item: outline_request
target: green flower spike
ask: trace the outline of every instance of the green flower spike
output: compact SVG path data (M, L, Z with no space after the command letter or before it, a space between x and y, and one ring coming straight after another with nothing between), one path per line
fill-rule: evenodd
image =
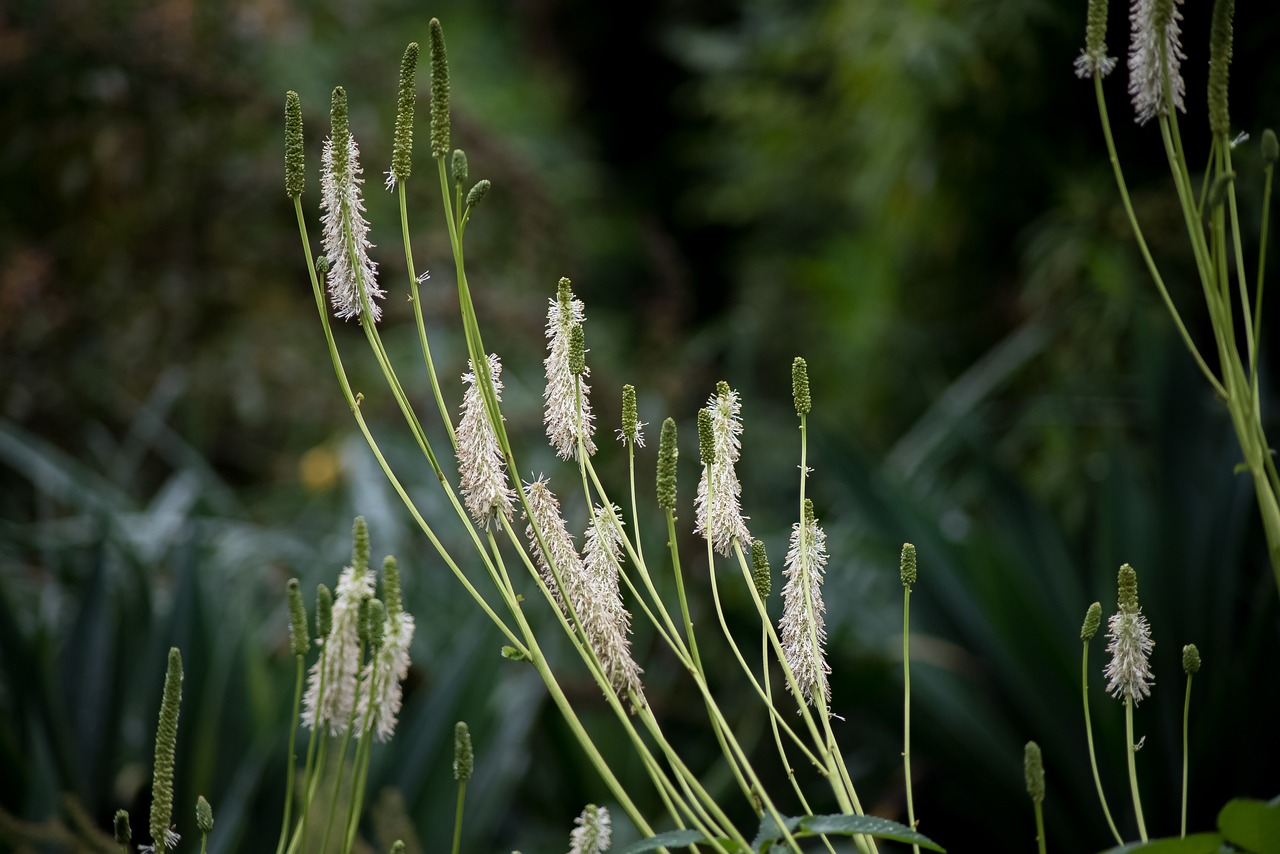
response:
M416 96L415 77L420 48L415 41L407 46L402 58L398 90L397 109L394 133L392 165L387 184L389 189L398 181L403 181L409 178L411 173L413 130Z
M910 543L903 543L900 558L900 577L903 585L908 588L914 585L917 579L917 559L915 546Z
M349 149L346 143L350 136L347 96L343 87L339 86L333 89L331 97L331 117L332 167L335 175L346 175L348 171L348 161Z
M353 522L353 543L352 566L358 574L368 570L370 554L369 534L366 522L363 516L357 516Z
M405 843L401 840L396 840L391 847L390 854L404 854L405 850Z
M1024 756L1024 770L1026 789L1028 794L1036 804L1042 803L1045 797L1045 776L1041 749L1035 741L1030 741L1025 745Z
M452 174L455 184L459 186L466 183L469 177L468 168L468 160L464 151L460 149L455 149L452 154Z
M367 648L370 644L371 637L370 628L370 619L371 605L374 600L372 596L365 596L359 602L356 621L358 638L361 645Z
M1076 75L1082 79L1092 77L1096 72L1104 77L1112 71L1116 64L1116 58L1107 56L1106 36L1108 0L1089 0L1087 15L1086 34L1086 46L1075 62Z
M811 409L811 400L806 361L800 357L796 357L793 362L792 370L793 400L798 416L805 416Z
M1261 139L1261 149L1264 166L1273 166L1280 158L1280 141L1277 140L1277 135L1271 128L1267 128L1263 132Z
M296 656L305 656L310 646L310 639L307 622L307 617L298 579L290 578L287 587L288 604L290 615L291 649L292 654Z
M318 638L327 638L332 630L332 619L333 599L332 594L327 586L322 583L317 586L316 605L316 633Z
M196 807L196 821L197 827L203 835L207 835L212 832L214 825L214 820L211 806L205 797L202 794L198 799Z
M368 606L366 615L367 625L368 643L371 648L380 649L383 645L385 638L385 632L386 610L384 605L379 599L368 599Z
M674 511L676 506L676 467L678 455L676 424L672 418L667 418L663 423L660 436L657 473L657 499L659 507L664 510Z
M715 461L714 435L712 421L712 414L709 409L703 408L698 411L697 421L700 461L705 466L711 466Z
M403 613L403 603L400 576L397 559L393 556L388 555L383 561L383 592L387 617L393 619Z
M114 841L126 847L131 842L131 829L128 811L120 808L116 813L114 817Z
M288 198L294 199L301 195L305 187L305 166L302 118L299 94L293 90L286 93L285 118L285 187Z
M1094 637L1100 625L1102 611L1100 602L1093 602L1088 609L1082 627L1080 636L1082 641L1087 643Z
M491 183L488 179L482 179L475 184L468 193L466 200L466 206L469 208L475 208L481 202L490 189Z
M437 18L432 18L430 22L431 102L431 137L432 157L443 158L450 153L450 140L449 75L447 55L441 23Z
M458 721L455 726L453 773L456 780L460 782L465 782L469 780L474 768L474 757L468 725L463 721Z
M167 668L156 736L150 819L150 833L157 852L175 847L179 836L169 828L172 814L174 765L183 673L181 653L175 646L169 651Z
M572 376L581 376L585 369L585 335L582 323L575 323L570 328L569 353L569 369Z
M619 432L619 439L625 442L629 442L633 445L643 447L643 438L640 431L641 425L638 419L638 415L635 389L633 385L624 384L622 395L622 426Z
M1215 136L1225 138L1229 131L1228 92L1229 69L1232 58L1234 0L1216 0L1213 8L1210 35L1210 49L1208 95L1208 109L1211 130Z
M757 594L762 601L768 600L771 590L771 572L764 542L760 540L756 540L751 543L752 571L752 579Z
M1185 674L1192 675L1199 671L1201 664L1200 654L1195 644L1189 644L1183 647L1182 654L1182 663Z

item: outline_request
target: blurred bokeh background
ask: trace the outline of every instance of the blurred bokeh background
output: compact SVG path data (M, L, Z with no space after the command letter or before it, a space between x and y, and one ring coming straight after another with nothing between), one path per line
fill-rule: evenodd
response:
M572 495L574 479L540 438L542 326L547 299L563 275L584 299L600 434L612 436L622 383L639 388L642 420L677 417L685 436L680 480L685 534L692 527L694 413L719 378L744 397L744 506L778 569L797 512L797 433L790 398L791 357L808 360L814 398L809 486L832 553L826 593L837 727L865 802L880 815L906 820L901 771L901 542L918 545L922 574L913 600L915 803L922 830L954 851L1030 846L1036 832L1023 790L1022 746L1035 738L1046 751L1050 845L1061 851L1105 848L1109 838L1093 793L1078 701L1079 626L1089 602L1114 608L1115 571L1123 561L1138 568L1142 601L1155 629L1155 695L1138 710L1146 817L1153 834L1176 833L1183 676L1178 651L1196 642L1205 662L1193 702L1191 828L1207 828L1230 796L1274 797L1279 601L1226 415L1191 364L1140 264L1105 159L1091 85L1071 75L1083 39L1084 0L708 0L593 4L584 0L11 0L0 7L0 846L95 850L88 828L130 808L137 836L146 828L152 736L168 646L187 662L178 760L178 829L194 834L194 800L213 802L215 852L267 850L276 837L284 786L292 664L283 601L285 581L333 584L349 553L352 517L368 518L375 552L398 554L419 628L401 725L392 747L375 750L367 838L380 849L407 833L411 851L441 850L451 834L453 721L470 721L478 755L466 851L563 849L574 815L608 796L527 668L501 661L499 635L468 602L371 462L332 380L291 211L282 191L282 94L301 93L307 135L308 189L303 198L318 240L317 181L330 89L346 86L361 145L376 258L390 294L383 334L424 414L434 410L418 365L387 167L398 60L406 42L427 42L427 19L444 21L452 66L455 143L470 154L471 174L494 182L468 232L469 273L488 340L504 358L509 418L529 477L543 470ZM1263 127L1280 123L1280 19L1265 3L1237 9L1232 125L1254 135L1235 151L1247 254L1255 257L1262 185L1256 142ZM1139 212L1196 339L1208 341L1156 128L1133 125L1122 69L1106 82L1112 120ZM424 291L435 357L451 407L463 371L448 243L421 120L415 176L408 185L415 258L433 277ZM339 331L356 384L382 443L447 539L465 557L457 522L446 513L353 325ZM649 691L671 731L732 802L731 783L712 767L682 683L640 632ZM1208 3L1184 9L1188 114L1182 121L1193 165L1204 158ZM1096 642L1091 686L1104 783L1127 836L1120 704L1104 698ZM566 685L626 779L641 780L585 675L567 664ZM739 684L723 685L725 704L767 757L764 720ZM621 447L605 440L598 458L620 493L626 476ZM732 620L754 634L744 592L726 593ZM1112 8L1112 52L1124 57L1127 9ZM666 538L642 510L646 544L657 553ZM649 490L655 447L640 454L642 493ZM686 554L703 577L705 560L691 536ZM635 796L656 814L659 806L641 782Z

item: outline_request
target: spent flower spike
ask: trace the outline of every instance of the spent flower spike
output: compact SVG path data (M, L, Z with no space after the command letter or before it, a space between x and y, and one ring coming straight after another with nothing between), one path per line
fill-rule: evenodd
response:
M1123 697L1136 706L1142 699L1150 695L1150 687L1153 683L1153 676L1147 660L1154 647L1148 623L1138 603L1136 571L1128 564L1123 564L1118 573L1118 611L1109 619L1107 636L1108 640L1107 652L1112 656L1103 673L1109 680L1106 690L1116 698Z
M829 701L830 689L827 677L831 670L825 659L825 606L820 592L827 558L825 532L817 524L811 500L805 500L803 521L794 523L783 573L787 580L782 593L784 610L780 625L781 640L784 657L795 678L803 699L812 704L818 694Z
M549 300L546 327L549 354L544 361L547 383L544 393L545 409L544 420L548 437L561 459L577 458L579 438L589 457L595 453L596 447L592 438L594 417L589 402L589 386L586 381L591 369L583 364L574 364L574 349L575 328L580 331L585 319L584 303L573 295L568 278L560 278L556 298Z
M695 500L696 532L710 540L716 552L724 556L730 555L735 538L746 548L752 540L740 508L741 487L735 469L741 448L739 437L743 431L738 395L723 381L717 384L717 392L709 398L706 409L710 414L713 457L703 470Z
M1170 104L1184 112L1185 84L1180 73L1180 61L1185 58L1179 43L1181 14L1177 8L1182 0L1133 0L1130 17L1132 32L1132 38L1128 63L1130 78L1128 89L1134 104L1137 123L1144 124L1156 115L1167 115ZM1166 72L1169 86L1166 90L1165 80Z
M476 523L487 527L499 515L510 518L516 496L507 479L505 460L493 425L489 417L473 365L469 362L470 371L461 377L467 386L457 431L457 452L461 492L467 508ZM501 363L496 355L489 354L488 366L496 400L501 401Z
M330 299L338 317L342 319L358 318L363 314L366 300L373 322L381 319L381 308L374 300L386 296L376 285L377 266L369 257L368 223L363 216L365 210L360 187L363 182L358 147L349 129L345 91L339 86L333 92L331 137L325 141L322 158L322 172L323 248L329 263L327 280Z

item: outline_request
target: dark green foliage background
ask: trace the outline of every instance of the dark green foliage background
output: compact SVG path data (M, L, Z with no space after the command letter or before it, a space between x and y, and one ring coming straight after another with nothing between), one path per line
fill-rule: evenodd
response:
M287 577L333 584L346 557L351 516L368 516L375 553L396 552L420 632L394 747L375 751L368 839L382 848L411 820L420 850L439 850L450 836L452 722L470 721L479 762L468 800L466 850L559 850L581 805L609 798L529 671L497 658L500 642L412 526L354 431L326 360L282 183L282 93L299 90L307 123L308 213L318 238L316 172L332 86L348 87L388 306L384 334L427 412L431 407L409 324L393 199L378 188L389 154L397 57L438 15L447 29L454 85L454 141L495 187L468 232L468 265L482 323L504 359L509 419L530 474L547 470L567 496L574 488L540 437L542 313L562 274L585 300L600 437L612 434L621 383L635 383L649 430L673 414L691 443L694 411L722 377L744 396L744 506L779 571L796 505L797 442L788 381L792 356L808 358L814 395L809 488L831 547L827 600L838 729L869 809L902 821L899 544L915 541L922 563L913 612L916 802L922 830L954 851L1032 846L1035 827L1021 782L1022 743L1034 737L1045 750L1049 842L1059 850L1102 849L1108 841L1089 775L1078 702L1079 624L1091 600L1113 608L1115 568L1132 562L1156 639L1156 694L1138 710L1148 825L1159 836L1177 831L1182 643L1197 642L1205 662L1193 699L1191 828L1207 828L1229 796L1275 796L1277 599L1230 426L1178 342L1137 258L1109 173L1089 86L1070 75L1083 35L1084 2L665 2L630 11L574 0L408 3L15 0L0 11L0 787L0 807L20 820L71 819L60 795L72 792L101 830L122 805L144 832L154 726L168 646L181 647L187 673L179 740L176 824L193 841L196 795L214 804L213 851L264 850L278 831L292 679L283 591ZM1236 151L1247 254L1256 252L1261 183L1256 138L1280 119L1280 67L1269 58L1280 24L1266 4L1241 4L1233 79L1232 125L1255 135ZM1155 129L1130 122L1122 68L1106 85L1136 205L1197 340L1207 340ZM410 211L417 264L434 272L424 297L449 402L460 401L460 352L451 267L422 120ZM433 519L450 520L351 326L339 331L350 369L393 459ZM642 631L636 642L651 699L691 757L711 761L684 684ZM1102 696L1100 642L1091 661L1095 722L1107 791L1128 836L1120 707ZM1184 9L1190 159L1203 160L1206 7ZM628 781L641 775L583 674L566 663L567 688ZM754 701L729 680L719 685L747 740L767 738ZM691 529L695 447L687 442L680 475L682 528ZM731 620L754 638L744 592L725 584ZM619 447L603 440L598 464L624 482ZM1112 52L1124 56L1126 8L1112 8ZM663 547L656 517L642 522L651 555ZM686 537L694 578L705 575L699 541ZM450 545L466 556L456 523L441 522ZM707 630L714 619L704 591L694 603ZM728 779L710 774L740 816ZM645 493L656 448L641 455ZM761 770L781 774L760 741Z

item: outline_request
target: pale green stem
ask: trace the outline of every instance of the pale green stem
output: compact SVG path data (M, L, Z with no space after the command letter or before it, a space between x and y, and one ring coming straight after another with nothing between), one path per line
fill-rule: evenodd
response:
M377 658L381 648L374 648L371 652L370 661L371 674L368 695L369 699L365 719L357 745L356 757L353 766L353 782L343 854L350 854L354 843L362 810L372 747L373 718L377 705L374 699L377 695L378 687L377 681L378 675Z
M342 778L345 770L345 761L346 751L349 745L354 727L359 697L359 686L357 681L356 694L346 728L343 733L337 761L339 765L329 803L327 823L320 850L325 853L336 813L340 794ZM359 648L358 661L363 662L365 653L365 645L362 641Z
M1272 192L1274 165L1270 164L1265 167L1265 174L1260 231L1259 237L1258 270L1256 280L1256 286L1254 316L1255 328L1255 338L1260 340L1260 331L1268 238L1269 214L1270 201ZM1250 369L1256 372L1256 364Z
M1145 844L1148 840L1139 792L1136 770L1136 757L1137 747L1134 741L1133 722L1133 704L1131 698L1124 698L1125 710L1126 732L1127 743L1126 747L1130 787L1140 839Z
M1097 792L1104 815L1109 828L1118 845L1124 845L1123 840L1114 822L1102 785L1097 762L1092 729L1090 708L1088 700L1088 642L1084 641L1083 645L1081 679L1086 734L1093 776Z
M465 779L459 781L455 812L455 822L452 846L452 854L459 854L461 839L464 810L465 793L467 782Z
M1038 800L1033 802L1036 821L1037 833L1037 841L1039 854L1047 854L1045 831L1044 825L1042 805Z
M303 778L306 789L302 810L287 850L288 854L293 854L305 836L309 813L324 765L324 761L327 750L327 740L322 722L316 721L308 739L308 749ZM321 647L319 670L320 677L317 693L316 709L321 709L325 695L327 674L325 664L327 653L327 643Z
M909 617L910 613L909 605L911 590L910 585L904 585L903 625L904 725L904 738L903 761L909 825L913 830L918 829L914 811L912 778L910 756L910 727L911 717L910 686ZM913 854L919 854L919 846L913 842Z
M290 825L292 807L295 794L296 752L296 736L301 702L304 667L304 658L300 654L296 659L295 689L288 750L288 763L286 789L286 798L279 840L276 851L280 854L284 851Z
M1192 674L1188 673L1187 677L1182 730L1182 777L1180 837L1185 838L1186 834L1187 800L1188 792L1188 745L1189 715L1191 696Z

